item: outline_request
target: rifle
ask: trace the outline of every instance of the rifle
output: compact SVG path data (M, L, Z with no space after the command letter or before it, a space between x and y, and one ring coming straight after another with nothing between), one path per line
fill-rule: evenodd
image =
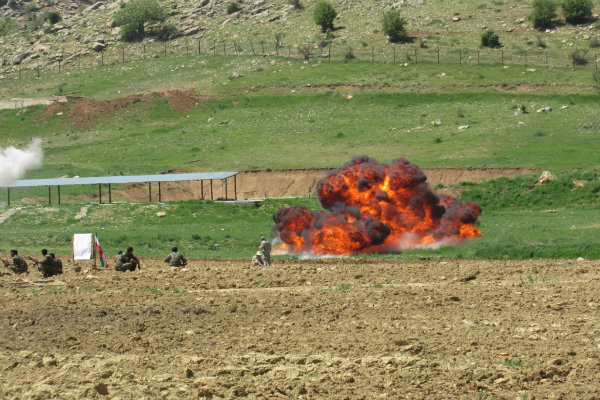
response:
M11 264L12 265L9 261L3 259L1 260L4 265L4 266L8 268Z
M33 262L33 266L36 266L36 264L39 268L40 262L40 261L35 259L30 256L28 256L24 257Z

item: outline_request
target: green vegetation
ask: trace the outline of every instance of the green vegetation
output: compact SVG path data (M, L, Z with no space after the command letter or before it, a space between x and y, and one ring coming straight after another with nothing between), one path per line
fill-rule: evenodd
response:
M227 14L231 14L237 12L241 10L241 4L236 1L231 1L233 2L229 2L227 6Z
M337 15L337 13L333 6L328 2L324 0L320 0L316 5L313 14L315 23L321 27L322 32L326 32L328 30L333 30L334 28L333 22Z
M133 0L125 4L125 6L116 12L114 16L114 22L116 26L121 26L122 30L121 34L122 40L126 41L143 40L145 36L145 24L148 22L158 22L163 21L167 18L167 14L157 0ZM137 32L135 36L131 33Z
M499 40L499 36L495 33L491 31L487 31L481 35L481 45L484 47L494 48L498 48L502 47Z
M382 27L383 31L388 37L390 42L399 43L407 40L406 24L407 22L401 15L400 10L391 10L383 13L382 23Z
M51 24L55 24L59 22L62 18L59 12L55 11L48 11L50 12L46 12L45 19Z
M8 35L18 30L18 24L16 20L16 19L7 16L7 17L0 18L0 36L3 36Z
M566 21L573 24L581 22L586 20L592 18L592 11L593 5L592 0L563 0L561 5Z
M538 29L544 29L550 27L554 18L556 17L556 3L552 0L533 0L533 10L529 17L532 22L534 27Z

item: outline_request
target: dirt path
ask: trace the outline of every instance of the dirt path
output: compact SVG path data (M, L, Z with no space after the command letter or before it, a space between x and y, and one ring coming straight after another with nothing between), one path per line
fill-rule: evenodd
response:
M77 273L68 264L60 287L18 287L19 277L0 276L0 367L0 397L5 398L268 398L343 399L376 398L453 399L476 398L598 398L600 373L597 368L600 300L596 291L600 275L596 262L567 260L481 261L449 260L408 262L344 258L326 260L278 261L270 268L254 268L243 262L191 260L186 270L172 270L157 260L143 260L144 270L131 273L85 270ZM37 272L26 279L39 279Z

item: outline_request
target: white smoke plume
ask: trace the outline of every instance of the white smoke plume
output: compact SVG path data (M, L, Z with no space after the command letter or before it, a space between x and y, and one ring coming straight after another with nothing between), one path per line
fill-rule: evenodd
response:
M43 153L41 147L41 139L37 138L30 142L26 149L23 150L10 146L5 149L0 148L0 184L5 185L9 185L25 176L26 171L41 167L43 159Z

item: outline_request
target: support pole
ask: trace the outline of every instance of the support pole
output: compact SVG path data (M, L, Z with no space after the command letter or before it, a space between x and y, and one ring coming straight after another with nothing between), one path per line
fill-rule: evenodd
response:
M149 202L153 201L151 199L151 182L148 182L148 193L149 197L148 200Z
M61 196L60 185L57 186L58 201L58 205L62 204L61 203Z
M212 200L214 200L213 193L213 181L211 178L210 183L211 199Z
M51 205L51 186L48 186L48 204Z
M228 200L228 180L226 177L225 182L225 192L224 196L225 200Z
M108 186L109 190L109 199L108 203L111 204L112 202L112 196L111 185L109 182Z
M159 203L162 202L161 191L161 183L159 180L158 185L158 199Z
M203 184L203 180L200 180L201 186L201 199L204 200L204 193Z
M234 175L234 200L237 200L237 178L236 180L237 175Z
M10 206L10 188L7 188L7 205Z
M98 184L99 196L99 204L102 204L102 197L101 184Z

